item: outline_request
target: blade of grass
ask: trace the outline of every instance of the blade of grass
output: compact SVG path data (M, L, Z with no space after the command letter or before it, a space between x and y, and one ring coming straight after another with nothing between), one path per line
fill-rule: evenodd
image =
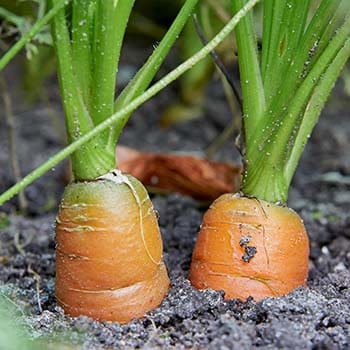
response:
M133 111L142 104L151 98L187 71L194 65L204 58L219 44L228 36L238 23L260 0L249 0L246 4L214 38L204 47L200 51L180 65L175 69L141 95L134 99L128 105L124 107L86 134L66 147L40 166L23 178L22 180L0 195L0 205L1 205L48 171L100 133L110 127L118 121L125 119Z
M15 56L34 36L40 32L40 31L65 5L69 4L70 0L58 0L52 8L47 14L34 24L32 28L24 35L23 35L19 41L15 44L1 57L0 62L0 73L6 66Z
M261 75L257 49L257 43L255 35L252 12L244 17L235 30L235 32L239 54L238 58L239 64L241 85L243 101L245 140L248 142L257 124L262 116L265 109L265 98ZM247 1L244 0L232 0L232 7L235 14Z

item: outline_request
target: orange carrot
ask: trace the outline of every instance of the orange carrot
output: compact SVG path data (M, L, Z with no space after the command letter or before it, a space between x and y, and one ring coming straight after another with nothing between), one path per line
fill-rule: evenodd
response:
M238 298L244 300L251 295L256 301L266 297L283 295L298 287L306 284L308 269L309 243L305 228L301 219L295 212L288 208L257 199L244 197L237 194L225 194L218 198L212 205L205 215L193 254L190 272L190 279L192 284L199 289L211 288L217 290L225 290L225 299Z
M57 218L56 235L57 244L56 265L56 295L58 302L68 314L73 316L86 315L99 320L127 322L134 318L143 316L146 312L160 304L170 286L166 269L162 259L162 243L156 216L151 202L146 191L141 183L129 175L123 175L117 170L95 181L72 183L66 188Z

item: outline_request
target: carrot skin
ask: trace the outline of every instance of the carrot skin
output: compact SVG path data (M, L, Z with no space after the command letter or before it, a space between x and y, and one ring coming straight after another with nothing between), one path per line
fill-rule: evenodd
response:
M256 301L266 297L280 296L286 294L296 288L306 285L308 270L309 243L306 231L302 221L298 215L291 209L255 199L232 194L225 194L218 198L212 205L205 215L203 221L192 257L190 272L190 279L192 284L199 289L211 288L217 290L224 290L226 299L238 298L244 300L251 295Z
M113 182L109 179L102 179L95 181L69 184L64 194L57 219L56 232L56 295L58 302L68 314L73 316L84 315L100 320L127 322L133 318L142 317L149 310L159 305L169 289L169 281L166 269L162 259L162 243L156 216L151 202L142 184L133 177L122 175L122 181Z

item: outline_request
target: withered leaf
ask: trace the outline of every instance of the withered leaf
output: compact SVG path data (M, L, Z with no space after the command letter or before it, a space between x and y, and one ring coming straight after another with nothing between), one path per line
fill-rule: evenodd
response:
M134 149L123 146L117 146L116 153L119 169L124 172L131 174L138 179L146 186L159 192L178 192L203 201L210 201L215 199L222 194L239 190L241 170L240 166L234 166L226 163L208 160L189 155L153 153L140 152Z

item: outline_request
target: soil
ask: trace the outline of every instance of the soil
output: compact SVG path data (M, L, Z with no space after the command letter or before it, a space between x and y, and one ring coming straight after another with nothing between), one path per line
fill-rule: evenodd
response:
M166 349L348 349L350 345L350 216L350 128L349 117L350 103L339 85L336 93L332 95L325 111L309 142L293 183L289 203L304 219L311 240L310 270L307 288L300 288L283 297L266 299L260 302L235 300L224 301L222 292L209 290L197 291L190 284L187 278L191 255L202 216L207 206L190 198L176 194L165 196L153 195L152 200L159 214L159 221L164 242L164 255L172 283L170 291L160 307L150 312L145 318L123 325L116 323L100 323L83 316L76 318L66 317L56 303L54 295L55 261L54 223L56 207L64 187L64 173L67 163L58 166L27 189L26 193L31 209L25 214L16 213L17 201L13 200L1 209L9 215L1 217L0 246L0 291L9 296L23 313L17 320L26 325L32 338L44 339L48 344L56 339L77 349L115 349L119 348ZM200 154L231 118L218 81L211 83L202 118L165 130L158 128L160 110L176 96L176 88L169 89L137 111L126 128L122 138L122 144L150 151L173 151ZM31 108L15 105L18 155L23 173L28 172L62 147L62 142L47 109L39 105ZM0 190L2 191L14 182L9 167L7 136L1 114L0 125ZM238 162L238 152L234 150L233 142L228 142L216 157L222 161ZM56 87L51 92L53 103L51 108L61 117Z

